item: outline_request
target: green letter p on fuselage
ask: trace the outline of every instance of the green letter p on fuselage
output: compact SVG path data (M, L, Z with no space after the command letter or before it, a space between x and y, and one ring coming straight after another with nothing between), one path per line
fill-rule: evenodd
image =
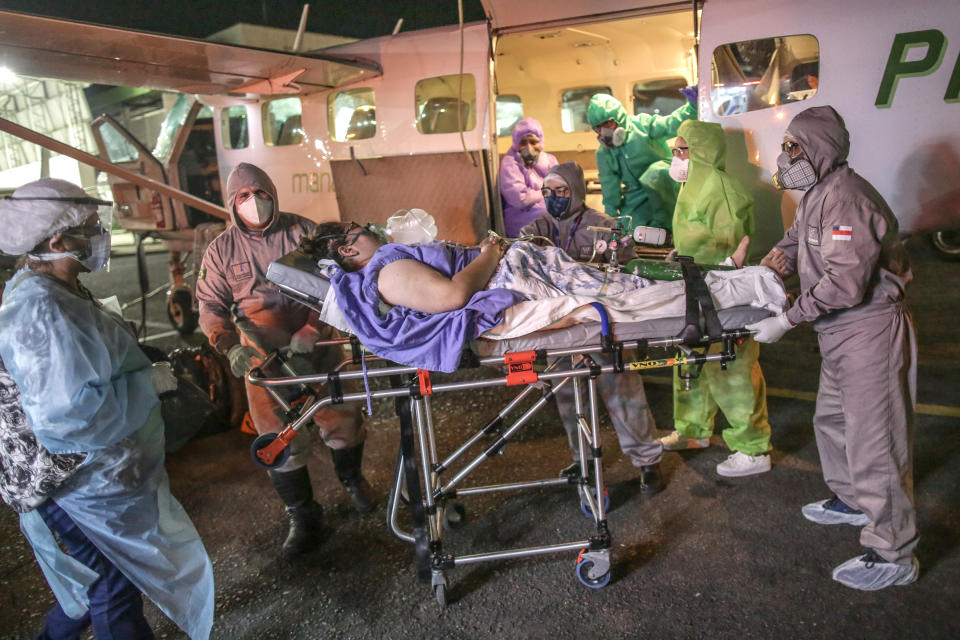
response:
M947 47L946 36L938 29L930 29L896 34L889 55L875 103L877 108L887 108L891 106L900 79L928 75L939 68ZM958 56L944 96L944 102L960 102L960 56ZM910 61L906 60L909 51L914 48L926 46L926 51L922 58Z

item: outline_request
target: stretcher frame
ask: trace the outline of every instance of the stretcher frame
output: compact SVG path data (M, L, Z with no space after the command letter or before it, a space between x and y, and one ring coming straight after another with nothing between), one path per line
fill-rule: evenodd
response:
M603 588L611 578L610 550L612 545L607 519L608 502L603 475L596 377L672 367L687 367L681 378L695 378L706 362L718 362L723 366L736 357L734 344L752 334L744 328L695 337L686 336L615 341L607 331L598 344L515 352L480 359L466 351L460 368L503 367L507 373L470 381L433 384L427 370L390 364L360 371L344 371L345 366L362 364L363 347L356 338L317 342L317 347L351 344L353 357L329 373L267 377L263 372L276 363L287 373L293 373L280 352L273 352L247 376L251 383L265 388L285 413L285 427L280 433L260 435L252 444L251 455L256 463L269 469L281 466L289 455L288 445L299 430L312 423L313 414L329 405L394 398L400 425L400 445L388 503L386 523L395 537L414 546L418 578L431 584L435 599L443 607L447 605L448 571L458 566L567 551L578 551L576 574L581 583L591 588ZM526 547L457 555L446 553L443 543L445 529L464 516L463 507L452 499L466 496L552 486L575 486L583 511L593 521L592 535L580 539ZM460 483L486 461L499 456L512 437L566 384L572 384L578 423L577 452L581 475L466 487ZM429 398L434 394L502 386L524 386L521 392L459 447L442 459L437 449ZM392 388L344 394L344 381L389 377ZM507 418L522 400L539 388L542 395L509 425ZM402 530L397 514L405 492L412 516L412 531ZM297 385L305 396L294 402L287 399L277 389ZM647 358L648 349L675 349L674 354L659 358ZM473 448L483 449L455 471L453 465ZM600 365L590 356L601 353L612 355L612 364ZM625 361L622 354L628 349L638 350L639 359ZM707 353L711 344L721 342L721 352ZM328 395L322 395L315 385L323 385ZM380 358L366 357L366 363ZM448 470L454 476L445 481Z

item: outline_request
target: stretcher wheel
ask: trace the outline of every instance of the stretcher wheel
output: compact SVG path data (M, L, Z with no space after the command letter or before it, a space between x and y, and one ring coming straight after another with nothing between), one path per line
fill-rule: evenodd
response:
M447 604L447 598L446 585L442 584L437 584L433 586L434 595L437 601L441 608L446 608Z
M581 509L584 514L588 517L592 518L594 515L588 504L585 500L581 500ZM604 507L604 512L608 512L611 504L609 494L605 488L603 493ZM593 489L589 489L592 495Z
M576 566L576 573L579 581L589 588L595 589L599 589L603 588L609 584L611 577L611 572L609 571L596 578L592 578L588 575L594 564L591 560L584 560L580 556Z
M267 433L259 436L254 440L251 446L251 457L254 463L262 468L273 469L280 467L290 458L290 447L285 447L275 459L272 464L268 464L261 459L256 453L266 447L276 439L278 434L274 433Z
M465 506L460 503L454 502L446 505L443 511L443 524L446 530L454 530L464 526L466 520L467 512Z

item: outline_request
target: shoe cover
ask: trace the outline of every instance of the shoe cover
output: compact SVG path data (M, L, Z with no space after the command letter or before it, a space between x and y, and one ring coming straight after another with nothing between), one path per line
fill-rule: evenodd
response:
M848 587L860 590L871 591L879 590L891 586L901 586L909 584L915 581L919 574L919 565L916 557L911 557L909 564L901 564L884 561L871 553L853 558L834 568L832 575L833 579Z

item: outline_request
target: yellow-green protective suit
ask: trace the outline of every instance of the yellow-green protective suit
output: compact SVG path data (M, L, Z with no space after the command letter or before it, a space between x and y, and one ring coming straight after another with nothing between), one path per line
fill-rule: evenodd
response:
M669 229L676 196L676 183L670 179L668 173L671 154L666 145L667 140L677 135L677 129L683 121L696 117L696 108L688 102L667 116L640 114L629 116L616 98L606 94L596 94L591 98L587 115L592 128L612 119L627 132L623 144L615 147L600 146L595 153L605 213L613 217L624 215L630 215L634 225L652 226Z
M681 255L692 256L697 263L718 264L731 255L743 237L753 232L753 199L736 179L724 172L725 141L721 125L687 120L679 128L678 133L688 144L690 155L688 178L679 193L673 219L673 235L676 248ZM705 364L699 377L692 380L689 392L674 370L674 413L676 430L688 438L706 438L712 434L717 410L722 409L730 425L722 434L730 449L751 456L768 452L770 436L764 379L758 362L759 346L752 338L737 347L735 360L728 363L726 372L715 362ZM710 352L720 351L720 345L714 345Z

